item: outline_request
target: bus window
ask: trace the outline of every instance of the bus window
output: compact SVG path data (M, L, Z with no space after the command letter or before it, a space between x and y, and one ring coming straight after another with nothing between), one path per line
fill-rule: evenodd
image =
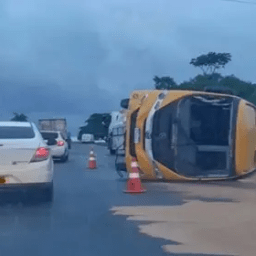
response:
M205 96L195 97L192 96L181 99L176 103L172 103L161 109L156 111L153 122L152 141L153 158L168 168L174 169L179 173L186 176L195 177L208 177L211 175L220 175L227 176L231 174L230 161L228 157L230 150L230 144L229 140L231 131L230 124L231 120L232 98L226 97L219 99Z
M219 102L218 104L208 103L201 101L192 100L191 108L190 113L191 111L190 128L190 137L196 144L203 145L228 145L229 143L230 119L231 110L231 106L228 101L223 103Z
M189 97L182 100L179 109L180 116L179 117L178 136L176 166L177 171L189 176L200 176L204 177L218 175L228 176L231 174L230 163L228 156L231 149L229 140L231 132L231 128L230 126L232 114L232 99L228 97L219 99L204 96L202 97Z
M136 157L136 151L134 139L134 134L136 126L136 122L139 110L138 108L137 110L136 110L131 114L130 121L130 136L129 140L130 154L132 157Z
M172 145L172 134L173 120L176 114L176 103L171 103L164 108L160 110L156 111L156 112L153 119L152 135L152 148L154 159L171 169L175 168L174 167L174 153ZM150 136L146 134L145 136Z

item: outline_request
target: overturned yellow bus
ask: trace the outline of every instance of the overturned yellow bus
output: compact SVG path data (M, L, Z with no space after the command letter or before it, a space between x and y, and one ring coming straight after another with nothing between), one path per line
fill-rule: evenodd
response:
M136 158L140 169L142 179L185 180L208 180L236 178L253 172L256 166L256 107L252 104L238 97L232 95L219 93L177 90L166 91L156 90L151 91L134 91L127 102L127 106L128 110L127 114L126 133L126 150L125 154L127 172L131 172L131 164L132 158Z

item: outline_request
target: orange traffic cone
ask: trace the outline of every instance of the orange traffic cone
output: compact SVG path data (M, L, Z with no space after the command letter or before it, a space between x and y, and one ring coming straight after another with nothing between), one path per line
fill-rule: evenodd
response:
M89 169L96 169L96 158L92 147L90 152L89 159Z
M146 191L142 186L139 174L139 171L137 162L135 158L133 158L131 163L132 171L133 172L129 173L129 177L127 183L127 189L123 192L130 193L141 193Z

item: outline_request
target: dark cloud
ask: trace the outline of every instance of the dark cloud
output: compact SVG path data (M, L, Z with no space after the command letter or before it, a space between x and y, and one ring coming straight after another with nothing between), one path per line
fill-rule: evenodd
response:
M97 83L99 67L109 52L101 41L97 32L93 27L92 21L78 8L73 6L67 6L64 1L43 3L39 1L36 5L29 6L28 1L22 5L15 1L10 1L10 3L4 2L0 6L1 20L5 17L4 22L0 26L1 37L0 42L0 106L4 113L20 112L39 117L43 115L65 116L79 115L85 119L93 112L111 111L116 106L109 100L112 96L109 92L99 88Z
M96 110L98 111L113 107L112 103L109 100L110 94L101 90L95 86L91 88L89 93L85 91L75 87L73 91L71 89L68 91L55 84L45 83L42 81L32 83L12 82L8 82L0 81L1 87L1 91L0 89L2 107L15 111L22 111L26 113L37 112L54 112L62 114L82 114L86 112ZM107 104L103 107L100 107L103 103Z
M151 2L140 0L134 2L128 1L113 0L105 2L76 0L72 1L60 0L40 0L36 1L26 0L1 0L0 6L0 119L8 118L13 111L24 112L34 119L50 116L67 116L74 130L93 112L106 112L119 109L120 98L128 97L133 89L144 89L153 88L153 75L161 76L170 75L178 82L186 80L200 72L189 64L190 59L204 53L211 51L228 51L233 55L233 60L222 73L226 74L235 73L243 79L255 82L256 78L254 71L255 62L253 58L256 38L253 28L256 24L255 17L255 8L251 6L220 1L191 0Z

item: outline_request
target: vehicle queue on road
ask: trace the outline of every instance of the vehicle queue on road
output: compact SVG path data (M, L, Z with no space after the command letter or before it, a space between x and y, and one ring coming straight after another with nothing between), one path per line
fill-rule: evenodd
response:
M242 177L251 173L256 169L256 106L241 98L224 92L172 91L154 90L150 91L134 91L128 99L122 101L121 106L126 110L122 112L122 118L110 128L111 142L107 141L111 154L114 149L116 154L123 156L122 169L130 173L132 169L132 161L136 159L142 179L153 180L180 180L187 181L232 179ZM28 189L32 187L40 191L46 201L51 201L53 197L53 158L64 162L68 160L71 144L68 136L66 120L63 127L59 121L59 127L53 126L51 120L40 120L39 130L33 122L0 122L0 186L13 188L26 185ZM117 147L113 148L114 143L120 143L122 154ZM90 143L96 142L87 136Z

